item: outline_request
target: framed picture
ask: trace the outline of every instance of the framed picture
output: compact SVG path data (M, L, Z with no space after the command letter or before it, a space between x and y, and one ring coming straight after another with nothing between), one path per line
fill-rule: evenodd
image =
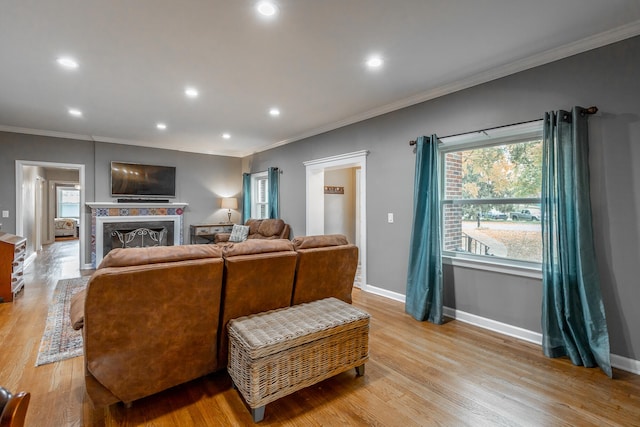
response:
M344 194L344 187L338 186L324 186L324 193L327 194Z

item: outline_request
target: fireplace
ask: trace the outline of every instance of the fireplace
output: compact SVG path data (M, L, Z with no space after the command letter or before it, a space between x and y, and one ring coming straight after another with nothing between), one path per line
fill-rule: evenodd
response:
M111 249L131 247L166 246L173 245L174 237L174 225L173 221L167 221L155 220L157 221L137 222L107 222L103 223L103 256L107 254Z
M148 203L88 203L92 210L92 244L91 250L92 264L95 269L109 251L118 247L136 247L181 245L183 240L182 219L183 207L188 205L184 203L156 203L152 205Z

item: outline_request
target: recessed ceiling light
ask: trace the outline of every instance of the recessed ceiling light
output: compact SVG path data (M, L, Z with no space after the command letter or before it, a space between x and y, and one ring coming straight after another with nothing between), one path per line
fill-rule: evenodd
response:
M57 63L61 66L67 69L75 69L79 66L78 62L74 59L70 57L60 57L57 59Z
M167 129L167 125L164 123L160 122L156 124L156 128L160 130L165 130Z
M269 110L269 114L274 117L276 117L280 115L280 111L279 109L274 107Z
M381 57L376 55L369 58L366 63L369 68L378 68L382 66L384 62L382 58Z
M190 98L194 98L198 97L199 93L198 90L192 87L187 87L185 90L185 95L189 97Z
M228 133L223 133L222 136L224 139L230 139L231 137L232 136Z
M82 111L74 108L70 108L68 111L69 114L75 117L82 117L83 114Z
M256 8L258 12L262 15L267 17L271 17L275 15L278 11L278 10L277 6L273 3L269 1L262 1L257 4Z

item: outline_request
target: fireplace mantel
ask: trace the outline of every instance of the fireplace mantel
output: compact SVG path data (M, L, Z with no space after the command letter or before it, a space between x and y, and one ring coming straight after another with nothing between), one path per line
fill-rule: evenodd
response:
M153 222L173 222L173 245L181 245L183 241L183 212L188 203L180 202L137 202L133 201L120 203L116 202L89 202L85 204L91 208L91 261L94 268L99 265L103 257L103 233L105 224L112 223L140 223L142 227L144 223Z
M86 205L93 209L126 208L181 208L183 209L189 205L185 202L143 202L145 203L127 202L122 203L114 202L87 202Z

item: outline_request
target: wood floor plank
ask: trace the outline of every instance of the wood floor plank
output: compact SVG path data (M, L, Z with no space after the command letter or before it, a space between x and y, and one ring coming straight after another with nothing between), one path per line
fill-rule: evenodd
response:
M567 359L550 359L543 356L539 346L452 320L440 326L414 320L406 314L402 303L354 289L354 304L371 313L370 356L364 377L356 377L353 369L268 404L262 426L479 426L640 426L640 376L614 369L614 380L610 379L599 370L573 366ZM35 362L49 307L58 280L92 273L78 270L78 241L64 241L47 246L27 270L25 289L13 303L0 304L0 384L14 391L30 391L31 401L27 414L27 426L80 426L103 427L138 426L234 426L253 425L250 413L225 371L218 372L134 402L130 409L118 404L105 409L94 409L84 391L84 363L81 357L36 367Z

